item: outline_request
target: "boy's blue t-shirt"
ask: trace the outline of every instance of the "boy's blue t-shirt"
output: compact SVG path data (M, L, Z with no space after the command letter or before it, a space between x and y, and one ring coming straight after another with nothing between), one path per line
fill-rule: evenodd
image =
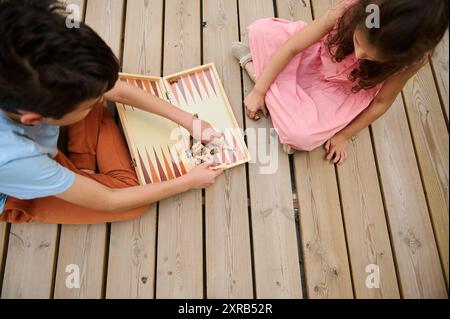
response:
M59 134L59 127L43 124L36 126L26 126L15 122L8 118L4 112L0 110L0 215L2 212L8 196L12 196L19 199L32 199L39 198L61 194L71 187L75 179L75 173L64 167L53 159L57 154L57 142Z

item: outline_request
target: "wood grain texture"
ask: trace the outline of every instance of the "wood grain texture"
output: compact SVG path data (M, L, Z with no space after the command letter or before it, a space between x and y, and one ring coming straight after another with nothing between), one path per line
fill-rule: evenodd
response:
M156 298L203 298L203 261L202 194L201 190L193 190L160 202L159 207L157 264L156 293ZM165 16L164 63L163 70L164 76L198 66L201 62L201 50L200 0L166 0Z
M9 235L10 225L4 222L0 222L0 296L1 294L1 289L4 276L5 265L4 261L6 260L8 240L9 240Z
M349 157L345 164L337 168L347 240L347 244L349 252L355 297L364 299L381 298L400 298L398 283L383 203L369 129L366 129L359 133L357 139L349 143L348 153ZM380 274L378 288L368 287L366 283L367 278L371 272L370 265L377 265Z
M296 178L300 211L300 222L304 259L306 283L309 298L353 298L352 284L342 217L335 171L334 167L324 160L325 154L324 149L320 148L312 152L297 152L294 157Z
M277 135L270 132L271 124L270 119L263 119L257 122L246 120L248 133L249 146L253 151L252 155L253 161L249 166L249 177L255 274L257 298L301 298L302 294L295 220L293 205L292 190L290 182L290 170L288 156L282 152ZM261 18L274 16L273 2L268 0L248 0L239 2L241 37L247 43L247 27L254 21ZM254 86L246 74L244 74L244 96L248 95ZM257 153L267 154L271 155L267 162L262 156L256 156ZM258 130L260 134L256 141L256 137Z
M302 1L294 0L276 0L276 5L278 17L287 20L292 21L296 21L301 20L307 22L312 22L312 8L310 0L300 0Z
M434 236L427 205L421 182L405 112L401 98L399 96L389 111L380 119L372 125L373 136L382 188L391 234L391 240L394 250L402 296L406 298L447 298L445 281Z
M345 164L337 168L341 203L346 235L347 244L350 260L354 292L356 298L396 298L400 297L391 245L385 215L369 131L367 129L360 133L358 139L349 145L349 158ZM366 284L367 275L366 267L370 265L378 265L381 274L379 288L369 289ZM326 9L338 1L313 1L313 7L316 18L324 13Z
M111 227L106 298L154 298L155 273L157 205L153 204L145 215L137 219L120 223L113 223ZM127 2L124 50L123 59L123 70L127 72L157 76L161 75L163 0L152 1L136 0Z
M62 226L61 233L57 272L55 287L55 298L101 298L103 289L104 278L104 268L106 249L106 224L102 224L91 226ZM95 30L106 42L113 50L116 56L120 56L123 10L124 0L106 1L108 0L97 0L87 2L85 22ZM68 289L65 284L65 279L67 275L65 272L66 266L72 264L80 266L80 274L84 281L81 281L80 289Z
M449 118L449 32L447 28L447 31L443 38L441 42L435 50L435 53L432 58L432 64L436 80L437 87L438 87L444 112L444 116L446 117L447 125Z
M438 93L434 84L431 67L427 64L408 82L404 89L404 98L412 135L427 199L432 222L447 282L449 277L449 159L449 137L447 128L440 104Z
M322 149L309 154L295 154L294 159L300 214L301 235L303 247L307 292L309 298L349 298L353 297L350 272L345 244L345 236L341 214L336 178L333 167L323 161ZM297 21L295 20L312 21L311 4L307 1L278 0L276 4L279 17L288 20ZM310 179L323 181L311 184ZM315 201L321 203L316 205Z
M56 247L58 226L56 225L32 224L13 224L9 234L9 242L1 298L4 299L47 299L52 297L52 287L55 268Z
M57 272L56 276L54 298L57 299L98 299L102 298L104 264L106 235L105 225L91 225L87 226L69 225L64 225L61 230L58 261L57 262ZM73 273L72 269L67 267L71 265L75 265L79 267L80 288L71 288L66 286L66 278Z
M247 204L246 167L242 165L224 173L213 186L207 189L205 196L206 254L207 298L253 298L253 293L248 208ZM230 53L230 43L239 39L237 2L225 0L203 0L203 18L204 22L203 35L203 55L204 63L214 62L217 68L239 126L243 128L242 96L239 66Z
M313 15L314 19L316 19L325 13L327 9L336 4L344 0L311 0L311 3Z

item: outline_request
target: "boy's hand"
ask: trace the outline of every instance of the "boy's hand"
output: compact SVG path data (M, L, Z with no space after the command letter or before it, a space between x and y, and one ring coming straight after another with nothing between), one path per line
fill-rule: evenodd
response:
M267 116L267 109L266 109L264 96L258 92L254 90L252 90L249 95L245 98L244 103L246 108L247 116L251 119L258 120L260 119L260 115L258 114L262 113L266 118Z
M198 115L194 115L194 119L191 127L187 128L192 137L196 140L200 141L206 145L210 143L214 143L214 141L220 139L223 135L223 133L213 128L211 124L205 121L198 119Z
M348 140L344 135L337 134L330 139L330 140L326 142L325 146L324 146L327 153L326 159L331 162L335 164L340 165L347 159L348 155L348 150L347 152L348 144Z
M190 171L187 176L190 180L192 188L197 189L201 189L209 187L215 183L217 177L221 175L224 172L221 170L211 170L210 168L214 163L204 163L197 166Z

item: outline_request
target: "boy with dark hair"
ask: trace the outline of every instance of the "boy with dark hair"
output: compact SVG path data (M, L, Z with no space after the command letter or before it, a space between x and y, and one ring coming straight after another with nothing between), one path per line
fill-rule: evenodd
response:
M0 220L14 223L31 222L70 224L89 224L118 221L141 216L150 204L193 188L201 189L212 184L221 172L210 170L208 164L199 165L187 175L171 181L139 187L135 171L130 164L130 156L120 133L105 105L105 100L120 102L167 118L183 126L192 134L196 118L166 102L118 80L119 65L116 57L104 41L87 25L80 23L80 28L67 28L63 5L55 0L0 0ZM68 158L56 149L60 126L68 126ZM208 141L218 135L207 122L200 121L203 141Z

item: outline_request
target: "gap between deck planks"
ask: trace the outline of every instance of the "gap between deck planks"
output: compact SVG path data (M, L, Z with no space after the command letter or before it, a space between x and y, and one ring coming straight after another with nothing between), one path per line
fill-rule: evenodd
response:
M97 225L63 225L61 228L61 234L58 254L54 298L60 299L71 298L102 298L104 295L104 278L107 265L107 261L109 233L107 224L99 224ZM107 0L96 0L94 1L87 1L85 22L95 30L106 42L112 49L116 56L120 57L122 48L121 45L124 0L111 1ZM80 289L71 289L66 286L66 279L68 275L65 268L69 265L77 265L80 270Z
M247 197L246 166L242 165L224 173L213 186L205 190L205 231L206 235L204 239L206 247L206 298L254 298L253 288L252 267L249 216ZM240 69L230 52L230 43L239 39L238 10L237 1L221 0L203 0L203 63L214 62L217 68L239 126L243 128L244 114L242 110L242 95Z
M294 164L300 212L300 233L304 258L307 292L309 298L350 298L354 297L343 222L338 189L335 171L333 166L324 161L324 152L321 148L309 153L297 152L294 156ZM291 9L288 14L296 20L300 19L308 22L313 18L312 13L328 7L326 3L322 2L308 3L309 11L302 10L297 13ZM292 1L288 1L292 9ZM287 1L277 1L279 4ZM281 16L288 19L290 16ZM278 11L283 14L283 10Z
M260 170L267 168L259 160L249 165L249 178L251 209L251 219L253 242L256 298L299 298L303 296L300 271L299 252L297 245L297 238L290 175L289 159L278 144L277 137L269 133L266 129L272 127L269 119L263 118L257 122L246 119L246 128L254 130L262 129L266 136L258 136L259 147L264 146L266 151L271 150L271 145L276 145L275 151L278 158L278 168L272 175L265 174ZM261 18L274 16L274 3L270 0L248 0L239 2L239 9L241 40L247 43L247 27L254 21ZM253 84L245 73L244 78L244 95L248 94L253 88Z
M156 298L204 298L203 265L204 261L203 250L203 221L202 190L192 190L188 192L163 201L159 202L156 293ZM166 0L164 34L164 51L163 74L166 75L197 66L201 64L201 43L200 0Z
M325 271L325 276L309 277L315 269L314 264L306 264L307 292L302 292L310 297L350 296L352 281L355 298L398 297L398 290L388 235L385 228L389 226L401 291L403 297L446 297L445 284L434 234L437 239L445 274L448 282L448 238L442 237L448 230L448 216L443 213L443 207L448 206L448 172L442 166L449 163L444 141L448 139L448 132L441 120L440 105L436 89L430 85L432 76L428 65L404 89L404 102L399 98L386 118L373 125L371 131L365 130L350 146L351 157L347 165L334 171L331 166L321 166L323 151L296 155L294 160L298 186L303 248L307 257L308 231L314 231L313 236L329 222L316 216L332 213L332 217L338 219L332 230L333 236L341 239L341 251L348 250L350 260L335 262L333 255L327 251L317 267ZM235 234L247 237L245 224L247 215L232 210L233 204L247 212L241 195L247 188L242 184L242 193L232 193L233 178L238 179L244 173L234 170L217 183L230 191L230 197L221 197L220 187L206 191L205 231L206 237L206 283L200 278L192 279L178 264L179 276L170 289L163 292L171 296L183 296L186 291L204 294L208 297L236 297L252 294L249 273L250 248L241 248ZM22 297L49 298L53 293L52 281L58 245L58 227L49 225L12 225L10 231L5 223L0 232L10 232L1 298ZM153 290L156 225L156 207L151 212L139 220L112 225L106 297L154 298ZM107 228L73 227L62 226L54 297L98 298L103 296L103 258L107 256ZM241 2L236 10L233 3L218 0L212 5L203 3L203 14L207 24L203 33L204 61L209 57L228 66L219 71L223 79L233 79L232 63L224 50L213 50L219 44L211 45L211 54L206 40L211 40L217 30L222 30L227 40L236 37L236 30L228 33L224 31L226 23L237 28L230 18L239 7L241 34L253 19L245 14L251 7L254 18L273 15L269 0L259 9L255 1ZM159 7L157 1L151 1L151 9L140 0L128 3L127 10L135 18L126 23L125 33L134 34L128 47L132 52L136 50L136 33L140 33L143 41L147 46L145 30L138 30L140 25L144 25L146 14L155 14L150 23L158 28L162 23L158 17ZM264 265L256 263L259 257L271 249L254 242L256 298L269 292L272 283L262 282L265 269L277 264L274 260L263 260ZM304 8L298 1L276 0L276 9L280 17L310 19L309 2ZM63 289L66 261L82 265L83 287L79 292L68 292ZM367 261L378 263L383 268L382 289L368 292L364 285L365 273L362 268ZM105 24L120 34L112 25L111 19L125 11L106 7L108 0L96 1L97 13L104 12L110 23L99 22L97 27L103 30L102 37L111 37L111 29L103 29ZM144 57L138 62L131 58L129 68L149 73L159 68L157 52L150 60ZM324 198L324 203L314 213L316 217L311 219L320 228L307 228L304 213L311 198ZM253 240L258 240L258 233L262 230L254 203L260 199L250 180ZM234 92L230 97L236 113L241 111L238 121L242 121L242 104L239 100L240 86L227 87L228 81L224 80L227 93ZM175 14L183 26L183 13L190 17L191 12L185 8L186 1L174 0L177 9L166 15L166 25ZM300 280L275 292L276 296L290 296L301 293ZM182 46L193 36L182 34L178 39L174 33L165 44L168 48ZM38 263L44 266L30 280L31 266L16 270L12 265L28 263L32 265ZM280 265L296 278L299 265L285 259ZM445 73L445 56L432 59L435 76L437 61L441 63L439 72ZM328 5L324 2L313 1L313 10L316 16ZM445 83L436 76L440 97L445 95ZM139 51L143 55L162 41L151 38L152 45ZM344 284L338 292L334 286L336 271ZM264 177L256 176L257 167L249 165L249 174L262 182ZM252 85L245 75L243 91L248 92ZM187 8L196 8L200 13L200 7L188 1ZM278 176L277 183L282 183L280 176L290 176L284 170ZM228 222L227 231L219 235L216 231L224 231L223 221ZM324 185L317 184L319 178L331 183ZM340 268L335 266L344 263L344 280ZM126 60L127 39L125 39L124 68ZM312 182L302 186L312 176L316 176ZM219 253L218 248L226 251L226 257ZM240 257L247 258L247 263L240 263ZM280 221L275 218L271 220L273 226ZM189 247L183 247L178 253L188 251ZM195 30L191 28L179 29L183 32ZM292 239L292 232L282 234ZM281 251L277 258L287 258ZM225 272L218 279L216 271ZM331 240L320 239L320 245ZM221 198L223 203L213 208ZM190 287L179 287L187 282ZM355 191L355 185L364 185ZM99 254L93 247L100 247ZM386 210L387 224L383 214ZM281 198L282 204L289 201Z
M154 204L144 216L134 220L111 224L111 229L108 268L106 283L106 298L134 298L145 299L154 298L157 221L157 204ZM126 2L126 21L124 33L123 72L158 76L161 75L163 24L163 0L150 1L136 0Z

